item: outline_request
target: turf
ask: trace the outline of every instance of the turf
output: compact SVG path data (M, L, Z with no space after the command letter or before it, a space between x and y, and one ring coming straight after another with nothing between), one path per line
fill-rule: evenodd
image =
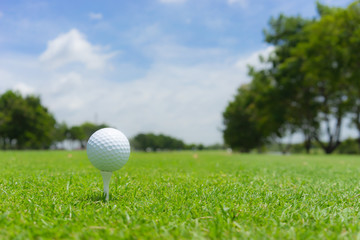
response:
M125 167L113 174L110 190L110 202L105 202L102 193L101 173L91 166L84 151L67 152L63 151L45 151L13 152L0 152L0 235L2 239L122 239L265 239L352 239L360 237L360 190L359 186L360 156L334 156L314 155L288 156L229 154L222 152L203 152L133 153Z

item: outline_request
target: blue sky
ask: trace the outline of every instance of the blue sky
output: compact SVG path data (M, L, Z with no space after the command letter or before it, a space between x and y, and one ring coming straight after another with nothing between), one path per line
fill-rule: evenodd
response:
M125 1L59 1L0 1L0 92L10 89L16 89L25 94L39 94L45 104L59 121L65 121L70 124L78 124L88 120L107 123L121 130L130 137L140 132L165 133L189 142L210 144L222 141L221 132L222 122L221 113L232 98L238 86L249 81L246 68L246 64L259 65L257 58L259 54L267 55L273 49L264 43L262 31L266 27L270 17L280 13L310 17L316 16L315 2L307 0L286 1L286 0L260 1L240 0L169 0ZM321 3L339 6L347 6L351 1L325 0Z

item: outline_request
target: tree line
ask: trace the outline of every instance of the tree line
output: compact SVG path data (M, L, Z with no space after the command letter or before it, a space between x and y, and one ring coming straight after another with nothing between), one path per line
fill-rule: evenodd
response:
M145 133L140 133L130 139L131 145L135 150L144 151L155 151L178 150L216 150L225 149L224 145L218 144L210 145L206 146L202 144L187 144L183 141L179 139L169 136L163 134Z
M223 113L224 128L223 133L225 143L235 149L247 152L264 146L270 143L278 143L285 149L284 138L300 133L303 137L303 147L308 153L314 144L318 145L328 154L334 152L341 144L341 133L346 119L351 120L350 128L359 134L358 147L360 146L360 1L356 0L346 8L330 7L317 2L318 18L308 19L298 16L288 16L281 14L270 19L268 28L264 30L265 41L274 47L274 51L267 57L259 56L265 67L259 68L249 66L250 83L239 87L233 100L228 105Z
M62 148L62 143L66 140L73 141L77 141L82 148L85 148L86 143L91 134L101 128L108 126L105 124L97 124L86 122L80 125L73 126L69 126L65 123L58 123L55 118L46 107L43 106L39 96L29 95L24 97L18 92L9 90L0 95L0 149L39 149Z
M88 140L93 133L99 129L110 126L106 124L97 124L89 122L85 122L79 125L69 126L64 122L57 122L55 118L47 108L42 105L40 97L32 95L23 96L18 92L9 90L0 95L0 149L60 149L66 148L66 144L74 146L77 148L84 149ZM145 151L172 150L176 150L195 149L199 150L208 149L222 149L222 145L205 146L201 144L185 144L182 140L162 134L157 135L152 133L140 133L130 139L131 145L134 150Z

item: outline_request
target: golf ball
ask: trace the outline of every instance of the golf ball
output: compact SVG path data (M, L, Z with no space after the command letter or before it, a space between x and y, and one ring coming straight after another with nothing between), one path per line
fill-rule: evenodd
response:
M128 140L124 134L120 131L116 129L112 128L104 128L99 130L92 134L88 141L87 146L87 154L90 161L95 167L102 171L111 172L115 171L119 169L125 165L128 160L130 153L130 145Z

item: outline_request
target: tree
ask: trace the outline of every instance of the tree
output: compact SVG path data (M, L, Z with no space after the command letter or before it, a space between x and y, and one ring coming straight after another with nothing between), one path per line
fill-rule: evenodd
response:
M276 106L284 108L282 123L279 127L279 131L284 133L278 137L283 137L286 133L291 134L297 131L302 132L304 137L304 145L307 153L309 153L313 136L318 128L319 122L317 118L316 105L313 99L312 87L305 82L305 75L301 72L302 60L298 58L291 58L292 49L302 42L307 40L304 31L305 27L311 25L314 21L305 19L299 16L295 17L288 17L282 14L277 18L271 18L269 25L269 29L264 30L265 40L269 43L274 45L275 49L273 54L267 59L267 63L271 66L267 73L268 77L273 79L273 99L269 99L268 103L276 109Z
M176 150L183 149L186 147L185 146L184 142L178 139L168 136L161 134L157 135L152 133L143 134L145 133L140 133L131 139L131 145L136 149L145 151L149 149L154 150L162 149L163 150Z
M350 92L348 96L351 103L351 109L350 111L352 123L358 131L358 144L360 150L360 55L358 54L360 51L360 1L356 1L348 7L347 11L343 12L344 17L345 21L345 31L344 35L346 35L348 40L347 45L349 49L350 54L350 58L349 63L351 71L351 75L349 76L347 84L350 86Z
M251 126L258 128L254 133L261 133L264 138L282 139L285 135L297 132L303 132L305 147L309 153L311 141L315 140L323 149L327 153L332 153L340 144L341 129L345 117L351 112L353 122L359 132L359 147L360 145L360 67L359 63L360 58L357 53L360 49L360 1L356 1L346 9L329 7L318 3L319 19L307 20L300 17L288 17L281 15L277 18L271 18L269 29L264 31L266 41L274 46L274 50L268 59L264 60L268 67L260 70L252 69L249 73L252 79L249 92L254 95L249 104L238 110L239 117L233 120L244 124L244 119L248 119ZM225 134L236 134L239 130L233 132L224 130L224 139L230 139ZM226 122L226 127L232 125ZM235 103L231 102L229 106Z
M304 30L308 41L303 41L294 48L292 52L292 58L300 59L302 62L301 71L305 76L305 80L309 86L312 86L313 93L313 101L317 103L317 116L325 127L325 135L327 139L324 143L319 134L314 134L314 137L326 153L331 153L341 144L340 139L343 120L348 112L350 107L349 96L349 86L347 82L351 72L350 65L350 55L352 54L347 47L347 42L349 37L344 30L345 22L343 17L345 9L333 9L324 12L320 20L308 26Z
M54 128L56 121L52 114L48 111L46 107L42 106L41 101L39 97L30 95L23 98L19 92L8 91L0 96L0 113L1 111L0 119L1 123L0 128L0 133L3 149L10 148L24 149L27 148L43 149L51 147Z
M299 90L302 77L298 75L299 64L288 64L285 68L284 63L290 55L291 49L301 41L302 37L302 29L311 22L300 17L288 17L281 15L277 18L270 19L270 28L264 31L266 41L274 45L275 49L268 59L261 58L259 59L269 67L258 70L253 67L249 67L249 75L252 79L252 83L248 84L247 89L243 88L239 89L234 101L230 102L223 115L225 128L224 133L224 141L232 147L248 151L253 148L258 147L269 141L276 141L281 148L282 146L281 139L285 136L294 132L300 127L299 116L293 117L292 113L303 113L295 107L293 98ZM282 148L284 152L288 151L290 144L286 147ZM253 141L247 141L251 135ZM240 131L243 135L239 135Z
M360 154L360 149L358 147L357 140L350 138L346 139L345 139L336 151L337 153L344 154Z
M73 141L78 141L82 149L86 148L85 147L84 142L86 140L86 136L84 130L79 126L72 126L69 130L69 138Z
M86 144L91 135L96 131L102 128L108 127L108 125L106 124L100 124L98 125L93 123L87 122L85 122L80 125L72 126L69 130L69 135L70 139L74 141L78 141L80 144L80 146L83 150L86 146Z
M53 135L53 140L56 148L58 148L58 145L61 145L68 137L69 139L69 129L66 123L64 122L60 123L56 123ZM63 146L59 148L64 148L64 146Z
M252 103L254 102L254 96L251 92L248 85L244 85L239 88L234 100L229 103L226 109L223 114L223 122L225 127L223 131L223 135L225 143L234 149L239 151L248 152L252 149L260 146L264 144L264 138L257 125L257 122L252 119L255 118L251 115L253 107Z

